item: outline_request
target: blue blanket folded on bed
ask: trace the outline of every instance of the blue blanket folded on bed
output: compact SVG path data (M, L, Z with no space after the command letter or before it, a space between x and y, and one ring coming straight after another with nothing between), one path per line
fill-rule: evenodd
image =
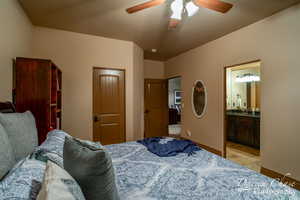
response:
M192 142L188 140L180 140L172 138L167 138L155 137L153 138L147 138L142 140L136 141L147 147L148 150L153 153L161 157L168 157L175 156L179 153L188 153L186 154L190 155L194 154L196 150L197 151L201 150L197 145Z

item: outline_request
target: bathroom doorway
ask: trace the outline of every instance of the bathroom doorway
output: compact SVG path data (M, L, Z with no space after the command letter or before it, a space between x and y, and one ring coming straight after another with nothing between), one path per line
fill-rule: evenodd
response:
M224 86L225 96L224 103L225 107L224 116L224 156L230 160L260 173L261 164L260 153L260 128L261 82L261 61L255 61L249 63L226 67L225 70L225 82Z
M169 125L168 123L169 136L176 137L180 137L181 129L181 121L182 101L182 96L181 81L181 77L176 77L168 79L168 95L169 115Z

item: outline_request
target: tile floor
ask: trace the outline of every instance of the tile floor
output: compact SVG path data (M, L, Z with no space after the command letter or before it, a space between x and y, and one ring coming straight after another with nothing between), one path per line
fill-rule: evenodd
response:
M227 159L237 163L253 170L260 172L261 164L260 154L259 150L249 147L239 144L233 143L228 141L226 151L227 149L227 155L226 157Z
M174 136L178 135L179 136L181 132L181 124L173 124L175 125L171 125L167 126L169 127L169 135L176 135Z

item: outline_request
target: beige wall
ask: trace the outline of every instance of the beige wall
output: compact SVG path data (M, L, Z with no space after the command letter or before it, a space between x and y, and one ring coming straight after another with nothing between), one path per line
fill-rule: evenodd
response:
M164 79L165 71L164 71L165 66L164 62L151 60L144 60L144 78L147 79Z
M121 69L126 69L126 126L127 140L132 140L137 132L141 131L140 122L135 116L141 109L142 104L139 99L135 99L135 94L142 93L139 85L134 83L138 81L138 76L143 77L142 72L136 72L139 67L143 68L138 61L142 58L141 49L131 42L123 41L88 35L38 27L34 28L33 53L35 57L52 59L61 69L63 73L63 121L62 123L63 129L70 133L71 135L85 139L92 139L92 129L93 125L92 118L92 78L93 66ZM132 104L136 100L136 105Z
M191 139L219 150L223 150L223 102L224 66L228 66L259 59L262 61L261 70L262 79L261 86L261 109L262 113L261 124L261 147L262 165L267 168L271 169L284 174L290 172L294 178L300 180L300 158L299 154L300 128L299 118L300 108L300 89L299 85L300 65L299 53L300 43L300 25L299 21L300 17L300 5L296 5L275 15L225 36L181 55L170 60L166 64L166 76L170 77L178 75L182 75L182 86L184 93L184 98L185 106L183 112L183 136L188 137L184 131L191 130L192 134ZM208 102L207 111L204 117L200 119L195 118L192 112L190 95L193 82L198 79L203 80L207 88Z
M0 31L0 90L0 101L10 101L12 92L12 59L16 57L27 56L31 56L31 47L32 31L33 27L31 23L20 6L17 0L0 0L0 22L1 26Z

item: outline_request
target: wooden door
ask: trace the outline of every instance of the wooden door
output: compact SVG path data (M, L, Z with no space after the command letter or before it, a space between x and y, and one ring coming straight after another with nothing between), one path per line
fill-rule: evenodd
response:
M93 77L93 133L94 141L99 141L105 145L125 142L125 71L123 70L108 69L94 68Z
M145 86L144 90L145 90L144 94L145 112L145 138L152 137L156 137L167 136L168 134L168 106L167 91L168 93L167 86L167 81L165 80L151 79L146 79L145 82L144 86Z

